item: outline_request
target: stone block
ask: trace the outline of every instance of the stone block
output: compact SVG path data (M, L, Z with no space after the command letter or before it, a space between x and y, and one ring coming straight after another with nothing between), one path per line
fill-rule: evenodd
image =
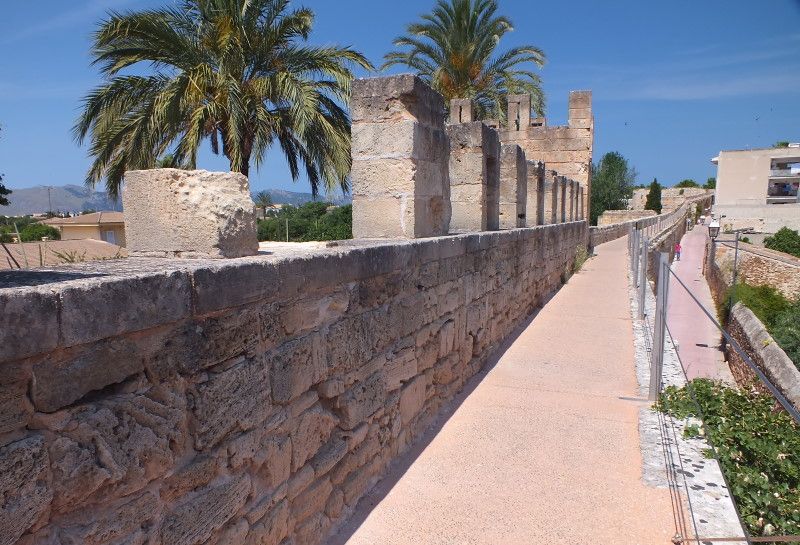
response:
M165 273L123 278L110 281L89 280L76 284L71 284L60 291L61 302L60 317L62 342L65 347L73 346L117 335L139 331L174 322L188 317L191 312L191 281L187 273L175 271Z
M508 103L508 127L509 131L522 131L531 126L531 96L528 94L523 94L519 95L508 95L507 99Z
M447 131L451 141L450 162L450 196L452 211L449 230L454 233L494 230L499 229L500 173L500 145L498 133L481 122L447 126Z
M0 545L12 545L47 512L53 496L48 468L49 464L48 454L41 437L30 437L0 448L0 504Z
M99 500L118 497L139 491L152 481L167 474L184 451L186 442L185 405L182 394L173 392L172 386L166 385L162 388L153 389L144 395L122 395L94 404L80 406L55 416L50 428L57 436L48 448L53 477L54 505L63 511L75 508L90 497Z
M181 257L233 258L257 254L258 250L255 210L251 197L247 177L238 173L221 173L172 169L152 169L126 172L123 193L127 247L130 255Z
M456 98L450 100L450 111L449 122L452 124L469 123L475 121L475 109L473 101L471 99L461 98Z
M255 427L269 418L274 411L270 398L269 368L261 359L251 360L246 359L240 363L219 373L212 373L207 381L198 385L195 392L191 394L193 419L192 427L196 449L201 451L206 450L218 444L233 430L246 431Z
M448 142L444 129L444 100L416 76L397 76L355 80L351 100L352 116L352 146L353 238L420 238L446 234L449 222Z
M58 345L59 331L59 306L58 297L55 292L39 288L23 290L4 290L0 295L0 352L0 374L3 373L2 363L27 357L52 350ZM24 323L24 333L19 327Z
M592 91L588 90L580 90L576 91L570 91L569 96L569 110L578 109L587 109L591 110L592 104Z
M501 146L500 165L500 178L499 193L500 213L499 228L504 229L522 228L526 226L527 206L527 162L522 148L514 143Z
M29 373L21 363L6 363L0 365L0 435L26 427L33 412L33 408L27 396L30 379Z
M297 522L304 521L313 515L325 512L324 508L333 489L330 479L326 477L318 480L310 485L299 495L291 502L291 514L293 519Z
M273 400L277 403L285 404L297 398L324 378L327 369L322 339L318 334L311 334L284 344L270 354L269 359Z
M383 371L378 371L362 381L358 382L343 395L336 399L334 406L340 417L340 428L347 430L352 430L376 411L384 405L387 389L385 376Z
M225 482L192 496L189 500L181 504L165 516L160 529L160 535L163 542L172 545L194 545L206 542L213 534L217 530L223 527L245 504L251 490L250 478L245 475L230 478Z
M420 376L415 379L404 388L401 394L400 401L400 412L402 419L403 425L408 425L423 408L426 398L426 381L424 377Z
M288 535L289 529L289 505L288 501L284 500L277 504L273 510L262 519L254 524L250 530L244 543L248 545L279 545L284 538Z
M304 465L306 461L314 457L323 445L327 443L336 424L336 418L318 404L301 415L296 422L289 422L293 427L290 433L292 444L292 471L296 471Z
M109 543L137 543L133 538L140 539L144 543L150 528L156 524L160 507L158 498L151 491L141 495L125 499L110 506L83 511L76 517L71 517L69 521L61 523L60 537L62 545L105 545Z

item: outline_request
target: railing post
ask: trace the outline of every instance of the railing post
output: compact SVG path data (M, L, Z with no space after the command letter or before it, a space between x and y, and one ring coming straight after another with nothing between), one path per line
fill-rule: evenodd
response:
M634 235L633 251L632 260L632 268L633 282L635 286L638 279L639 253L639 248L641 237L641 231L635 228Z
M646 311L646 298L647 280L648 258L648 249L649 239L644 236L642 243L640 260L641 264L640 268L639 291L638 290L639 298L639 307L638 318L643 321Z
M668 296L669 272L669 253L660 252L658 263L658 279L656 308L650 371L649 400L655 402L660 394L663 370L663 360L666 329L666 311Z

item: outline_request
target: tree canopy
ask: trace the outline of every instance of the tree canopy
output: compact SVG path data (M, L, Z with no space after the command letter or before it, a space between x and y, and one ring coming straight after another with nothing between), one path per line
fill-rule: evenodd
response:
M618 152L609 152L604 155L598 164L592 165L592 173L590 222L595 226L599 217L604 211L623 209L627 208L627 200L631 198L637 175L636 170L628 165L628 161Z
M704 189L716 189L716 178L714 177L709 177L706 182L703 186Z
M209 139L213 153L222 153L229 161L231 170L248 175L251 163L258 168L268 151L277 145L286 157L292 177L297 179L303 167L315 195L321 187L347 189L350 166L350 118L343 105L348 101L354 66L372 69L366 57L349 47L329 46L319 47L308 44L315 14L307 8L289 9L289 0L181 0L162 8L110 13L94 33L91 54L105 81L86 96L73 132L79 142L89 139L92 162L86 181L91 186L104 179L110 196L117 197L125 170L153 168L158 158L172 156L173 164L195 169L200 142Z
M407 26L407 34L395 39L393 44L400 49L386 54L383 67L402 65L413 69L448 101L454 98L470 98L476 103L476 113L479 119L491 118L504 119L507 94L531 94L532 108L538 115L544 115L545 99L540 77L532 68L544 66L546 56L541 49L532 45L521 45L502 51L498 50L500 40L514 28L509 18L497 14L498 4L496 0L437 0L432 12L421 16L421 21Z
M655 177L653 181L650 185L645 205L645 210L651 210L656 211L657 214L660 214L662 210L662 204L661 200L662 192L662 187Z
M695 180L691 179L685 179L674 186L677 188L699 188L700 186Z
M792 255L796 257L800 258L800 233L787 227L783 227L773 235L765 238L764 243L766 248Z
M288 239L295 242L310 241L342 240L352 238L352 205L347 205L333 208L329 203L314 201L296 207L287 205L282 207L275 215L259 221L258 226L258 236L260 241L286 241L288 228Z

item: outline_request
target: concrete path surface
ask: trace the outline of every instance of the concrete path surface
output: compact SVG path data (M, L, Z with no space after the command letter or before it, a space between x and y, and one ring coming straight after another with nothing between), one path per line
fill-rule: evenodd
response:
M643 485L638 429L638 410L644 403L625 398L636 398L632 326L626 272L626 239L620 239L597 248L598 256L590 260L523 330L489 371L479 377L474 387L440 428L430 431L429 441L412 453L361 503L359 510L331 543L337 545L440 545L631 544L668 544L675 530L668 490Z
M678 345L678 352L689 379L702 377L720 380L733 384L734 380L719 348L721 341L721 335L719 331L692 299L686 290L671 276L670 286L667 324ZM681 260L673 262L672 269L680 279L712 314L716 315L715 305L708 285L702 271L705 246L708 236L708 229L704 226L697 226L684 236L681 242L682 248Z

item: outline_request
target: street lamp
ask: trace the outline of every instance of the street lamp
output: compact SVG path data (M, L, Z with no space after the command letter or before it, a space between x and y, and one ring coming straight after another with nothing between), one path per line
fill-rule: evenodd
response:
M719 221L715 219L710 223L708 227L709 235L712 240L716 240L719 235L720 231L720 225Z

